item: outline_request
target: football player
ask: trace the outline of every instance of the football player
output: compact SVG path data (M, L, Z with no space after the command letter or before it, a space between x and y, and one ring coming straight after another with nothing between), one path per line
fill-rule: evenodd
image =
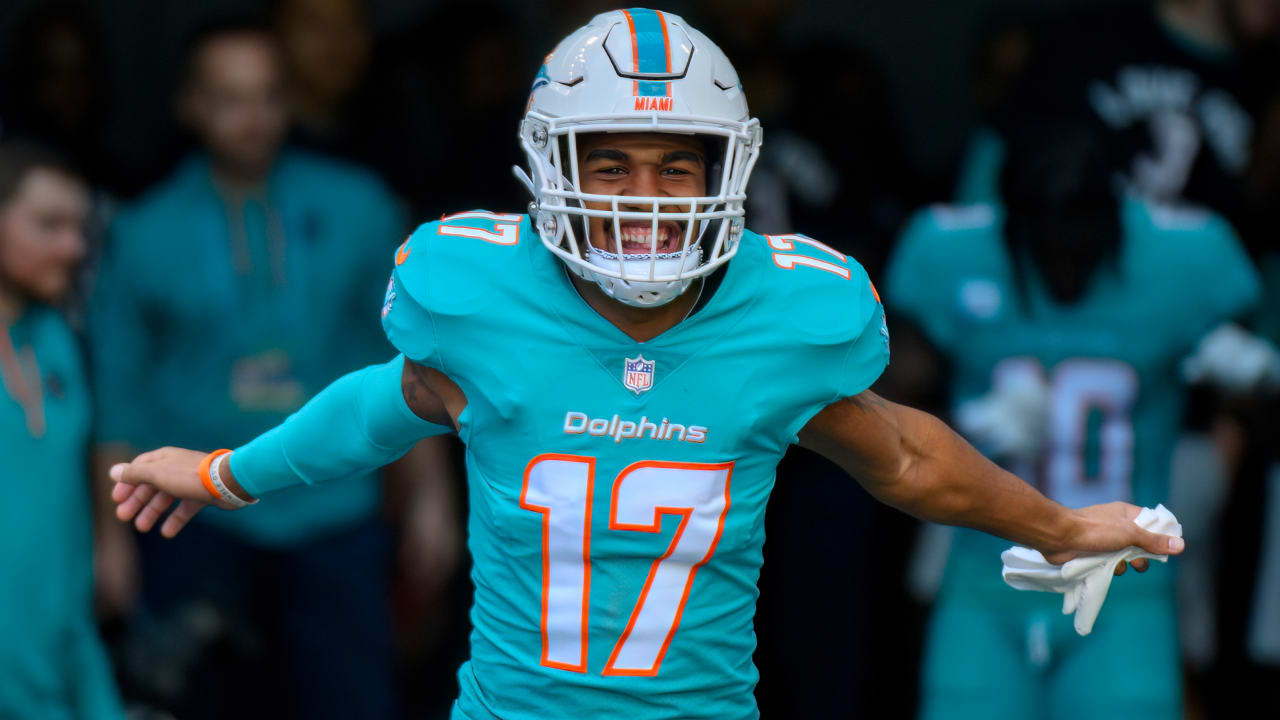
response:
M731 64L713 43L679 17L643 8L603 13L560 43L537 73L519 136L530 166L521 176L534 194L529 214L468 211L423 225L400 247L382 313L397 358L341 378L283 424L233 452L163 448L113 468L118 515L146 532L179 497L160 532L172 536L204 505L233 509L283 487L341 476L386 463L426 435L456 431L467 447L475 592L470 660L460 669L455 719L630 716L637 718L755 718L752 618L764 536L762 523L777 461L796 441L837 461L879 499L920 517L975 527L1042 550L1053 560L1136 545L1158 553L1179 552L1182 540L1143 531L1132 522L1139 508L1121 502L1069 511L987 460L935 417L881 399L867 389L888 363L888 337L878 296L858 262L802 234L761 236L743 228L744 191L762 138ZM814 547L820 553L855 549Z
M1170 464L1186 394L1185 371L1243 389L1266 381L1267 363L1246 361L1248 356L1275 357L1255 339L1226 340L1232 349L1225 353L1216 327L1244 314L1259 299L1258 275L1225 219L1208 212L1148 204L1129 197L1118 203L1109 183L1119 157L1100 129L1073 121L1033 121L1011 136L999 205L940 206L922 211L909 225L890 264L887 279L889 303L949 360L951 401L956 424L975 445L1069 508L1110 501L1168 502ZM959 529L953 540L925 651L921 718L1181 718L1178 627L1171 567L1159 567L1140 579L1115 587L1090 637L1077 637L1056 596L1011 591L993 570L994 559L1008 544L988 535Z

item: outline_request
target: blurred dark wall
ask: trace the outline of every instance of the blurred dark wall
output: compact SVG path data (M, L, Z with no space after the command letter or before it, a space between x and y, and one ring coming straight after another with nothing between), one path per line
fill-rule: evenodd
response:
M970 90L970 59L993 18L1016 10L1022 15L1054 11L1071 6L1145 4L1149 0L1038 0L1034 3L1017 0L810 0L792 27L787 28L787 37L795 39L839 32L852 43L867 50L886 73L909 155L919 171L932 177L947 172L959 156L976 117Z
M969 60L991 17L1013 9L1028 11L1028 3L1017 0L792 0L786 3L790 17L778 30L778 41L802 45L807 38L841 38L866 49L887 73L893 104L912 161L925 176L939 177L948 174L960 153L975 116L969 82ZM95 8L107 36L112 103L106 131L107 141L115 147L136 148L138 166L163 162L167 149L157 144L173 134L169 97L184 36L193 27L212 16L263 8L266 0L221 0L217 3L188 3L175 0L96 0L86 3ZM533 3L504 1L529 29L528 48L539 56L549 50L561 33L586 21L591 13L608 4L584 0ZM379 35L410 25L446 3L441 0L369 0ZM28 5L46 0L10 0L0 4L0 37L5 37L14 20ZM1147 0L1039 0L1034 9L1048 11L1072 5L1138 3ZM699 1L678 0L657 5L695 18L701 15ZM525 74L532 78L534 56Z

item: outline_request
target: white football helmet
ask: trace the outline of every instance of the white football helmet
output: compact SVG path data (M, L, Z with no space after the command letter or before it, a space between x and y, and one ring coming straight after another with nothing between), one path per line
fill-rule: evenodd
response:
M537 73L520 130L520 142L528 157L529 171L515 170L534 196L530 214L544 244L577 275L595 281L606 294L630 306L653 307L672 301L698 277L711 273L735 256L744 226L745 188L763 140L758 120L749 117L746 100L734 68L716 45L678 16L652 10L634 9L602 13L560 43ZM698 197L641 197L581 193L578 172L578 135L603 132L655 132L694 135L709 141L707 195ZM623 253L621 222L650 221L650 252ZM657 252L661 220L683 222L683 239L678 252ZM591 246L589 232L592 216L612 222L613 253ZM609 209L585 207L587 202L607 204ZM619 205L648 207L643 210L623 210ZM580 218L581 235L575 230L573 217Z

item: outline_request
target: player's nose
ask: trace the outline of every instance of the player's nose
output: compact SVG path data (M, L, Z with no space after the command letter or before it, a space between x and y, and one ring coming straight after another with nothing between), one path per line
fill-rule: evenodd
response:
M654 197L659 195L659 176L656 169L644 167L634 168L631 174L628 195L639 197ZM642 207L637 209L650 210L652 207Z

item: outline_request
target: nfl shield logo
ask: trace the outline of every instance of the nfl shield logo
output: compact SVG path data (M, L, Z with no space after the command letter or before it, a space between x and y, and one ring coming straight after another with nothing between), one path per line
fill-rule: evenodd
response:
M624 386L638 394L645 392L652 387L656 362L645 360L642 355L635 358L626 358L624 362L624 373L623 378Z

